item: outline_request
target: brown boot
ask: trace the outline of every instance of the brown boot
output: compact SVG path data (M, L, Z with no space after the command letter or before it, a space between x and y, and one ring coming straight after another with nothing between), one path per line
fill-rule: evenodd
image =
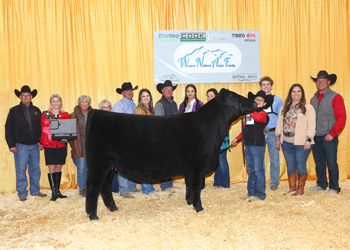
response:
M296 191L296 178L297 172L294 172L294 173L288 176L289 185L289 189L290 188L288 192L283 194L284 196L289 193Z
M297 191L293 194L292 194L293 196L302 195L304 193L304 189L307 177L308 174L307 174L300 176L299 174L298 179L298 184Z

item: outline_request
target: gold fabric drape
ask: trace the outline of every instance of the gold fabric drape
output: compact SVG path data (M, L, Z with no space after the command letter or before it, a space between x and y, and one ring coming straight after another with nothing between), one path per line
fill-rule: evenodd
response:
M125 81L129 81L141 88L149 88L155 101L160 98L153 80L153 30L260 30L261 76L270 75L274 80L273 94L280 96L284 100L290 86L297 82L304 86L308 101L316 90L316 85L310 79L310 75L316 76L319 70L324 69L331 73L337 73L338 79L332 89L343 95L348 111L350 106L348 85L350 81L350 13L349 0L263 0L88 0L2 0L0 10L0 50L1 54L0 69L0 123L2 128L0 132L0 193L15 192L15 170L13 154L9 150L4 138L4 126L9 109L20 101L14 94L14 89L19 89L26 84L38 90L38 94L32 102L43 111L48 109L50 95L57 91L62 97L65 110L71 113L80 95L85 94L92 96L92 107L97 108L98 102L105 98L111 100L113 104L122 98L115 90ZM259 90L259 83L213 83L211 84L196 84L200 101L206 101L205 91L213 86L218 89L226 88L246 96L249 91L255 92ZM340 136L338 159L341 180L349 178L349 122ZM228 155L232 183L247 180L247 173L243 164L241 147L239 144ZM62 189L76 188L76 169L68 153L67 162L63 168ZM40 164L42 173L40 184L42 188L49 188L47 177L48 170L42 151ZM313 157L311 153L308 162L309 180L316 180ZM179 105L184 97L184 85L180 85L174 93L175 100ZM240 132L240 122L235 122L230 131L231 140ZM287 178L285 160L281 151L281 181ZM266 179L269 180L269 160L266 152ZM135 102L139 91L135 91ZM212 181L213 175L206 180Z

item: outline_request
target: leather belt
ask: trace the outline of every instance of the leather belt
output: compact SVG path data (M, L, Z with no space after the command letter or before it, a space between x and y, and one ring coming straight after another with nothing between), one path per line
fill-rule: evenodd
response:
M289 137L294 137L295 135L295 133L293 132L286 132L288 133L284 132L284 136Z
M263 131L264 133L268 133L272 131L275 131L275 128L267 129L269 128L264 128Z

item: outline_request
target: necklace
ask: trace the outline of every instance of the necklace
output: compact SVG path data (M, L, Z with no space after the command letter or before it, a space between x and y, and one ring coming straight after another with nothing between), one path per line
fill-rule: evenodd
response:
M292 116L294 116L299 113L299 103L292 103L290 107L289 114Z

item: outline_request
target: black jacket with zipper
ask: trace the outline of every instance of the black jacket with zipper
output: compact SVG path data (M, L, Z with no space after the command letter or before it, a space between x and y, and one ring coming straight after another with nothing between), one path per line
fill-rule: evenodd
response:
M41 113L40 109L35 106L30 102L30 114L32 127L28 122L24 114L24 108L20 102L20 104L10 109L5 125L5 137L9 148L16 147L16 143L28 145L32 145L37 143L40 141L41 133Z

